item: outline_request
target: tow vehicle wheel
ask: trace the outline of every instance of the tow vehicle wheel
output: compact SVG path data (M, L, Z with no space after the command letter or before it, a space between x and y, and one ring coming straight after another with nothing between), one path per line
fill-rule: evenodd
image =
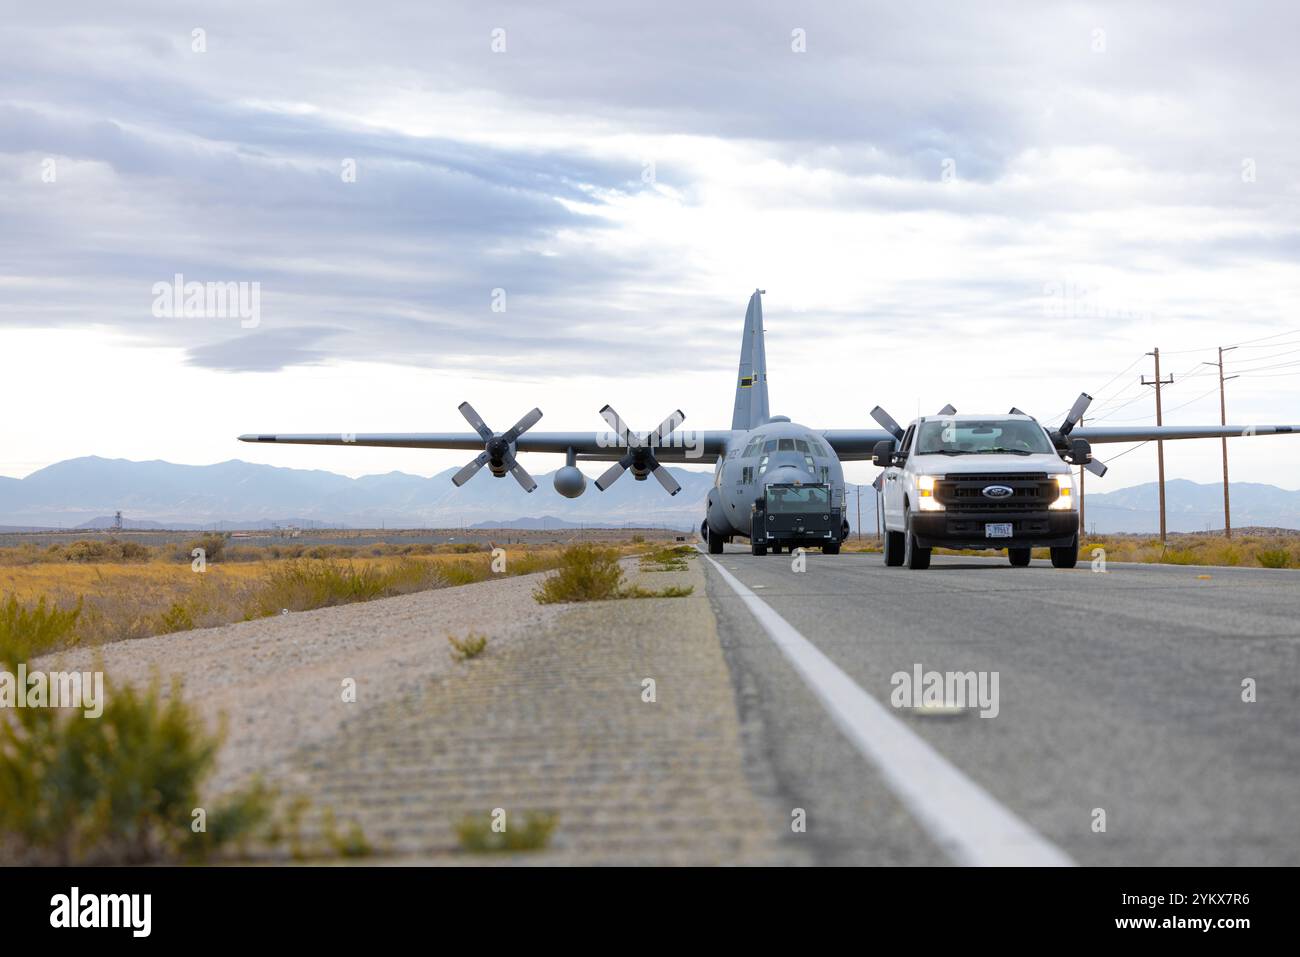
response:
M1071 545L1050 548L1051 560L1054 567L1059 568L1073 568L1077 566L1079 547L1077 535Z
M840 543L828 543L822 547L823 554L834 555L840 553Z
M1008 548L1008 557L1011 565L1015 567L1025 567L1030 564L1032 551L1031 548Z
M900 532L894 532L886 530L884 535L883 554L884 564L888 567L898 567L902 565L904 549L904 535Z
M722 554L724 550L725 539L720 535L710 530L708 537L708 548L710 554Z
M931 554L931 549L920 547L910 528L910 516L905 512L905 523L906 531L903 563L910 570L923 570L930 568Z
M751 541L751 554L755 556L765 556L768 550L766 545Z

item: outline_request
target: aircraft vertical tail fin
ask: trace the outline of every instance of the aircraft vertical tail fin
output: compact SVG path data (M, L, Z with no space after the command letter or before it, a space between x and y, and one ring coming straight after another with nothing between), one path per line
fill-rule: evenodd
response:
M750 430L770 417L769 407L761 297L763 291L756 289L750 298L745 320L732 424L732 430Z

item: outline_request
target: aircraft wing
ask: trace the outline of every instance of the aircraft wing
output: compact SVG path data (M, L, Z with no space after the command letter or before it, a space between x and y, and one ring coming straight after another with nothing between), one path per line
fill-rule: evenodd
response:
M1070 433L1070 437L1085 439L1091 444L1222 437L1243 437L1269 435L1300 434L1300 425L1237 425L1181 426L1113 426L1078 426Z
M322 445L348 445L389 448L415 448L483 451L485 439L479 434L473 432L445 433L303 433L249 434L239 436L240 441L259 443ZM566 454L571 448L580 460L613 461L622 457L628 449L614 432L526 432L515 439L516 451ZM729 430L691 431L680 430L669 435L669 442L654 448L655 457L661 461L711 464L716 456L724 454L733 432Z
M894 435L882 429L875 430L827 430L819 433L832 447L841 461L858 461L871 459L874 446L877 442L894 439Z

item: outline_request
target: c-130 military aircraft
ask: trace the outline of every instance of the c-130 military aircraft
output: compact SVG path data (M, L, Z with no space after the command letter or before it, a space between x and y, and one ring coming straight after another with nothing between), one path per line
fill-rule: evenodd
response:
M496 479L511 475L529 493L537 485L515 457L519 452L564 454L567 462L554 476L556 492L573 499L585 493L586 477L576 466L581 460L613 463L594 483L602 492L629 470L638 482L653 475L671 496L681 490L663 462L714 462L715 477L699 532L715 555L734 537L748 539L755 556L796 547L820 547L825 554L836 554L849 534L842 461L874 460L878 465L897 465L917 427L928 421L949 421L952 434L971 420L948 405L936 416L921 418L906 431L878 406L870 414L883 428L816 430L770 413L761 298L764 290L754 290L746 312L731 429L678 432L686 417L678 409L648 433L632 432L609 404L599 411L613 432L530 432L543 415L536 407L505 432L493 432L467 401L458 407L474 432L411 433L245 434L241 442L480 450L451 480L458 488L485 466ZM1092 398L1083 393L1058 429L1045 428L1017 409L997 419L1012 417L1042 430L1061 460L1103 475L1107 467L1091 457L1091 444L1298 433L1294 426L1076 426ZM1017 450L982 447L965 451L955 442L945 455L979 452L984 463L989 452L1011 454Z

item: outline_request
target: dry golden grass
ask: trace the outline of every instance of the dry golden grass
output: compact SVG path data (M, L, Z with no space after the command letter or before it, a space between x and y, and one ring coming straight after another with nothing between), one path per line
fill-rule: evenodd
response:
M506 546L503 570L489 550L439 547L432 554L402 549L376 557L363 554L345 558L292 557L296 549L286 558L209 562L204 572L194 572L188 562L157 560L126 562L45 561L0 565L0 602L15 597L24 607L33 607L43 599L53 608L82 609L64 645L96 644L219 625L275 613L285 608L295 611L487 580L494 577L529 574L559 567L563 546L548 544ZM614 547L618 554L632 553L637 546L625 542Z

